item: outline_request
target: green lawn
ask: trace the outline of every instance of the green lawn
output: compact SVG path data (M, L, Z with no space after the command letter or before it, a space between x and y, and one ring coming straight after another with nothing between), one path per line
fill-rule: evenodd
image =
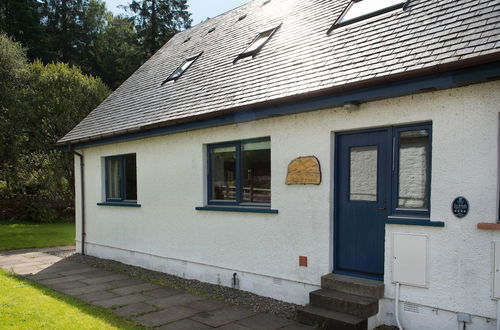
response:
M111 311L95 306L90 305L71 297L60 294L29 281L8 274L0 269L0 329L7 329L112 329L142 329L128 320L115 315Z
M66 222L47 224L23 223L0 222L0 251L18 249L56 246L75 245L75 224L73 223Z

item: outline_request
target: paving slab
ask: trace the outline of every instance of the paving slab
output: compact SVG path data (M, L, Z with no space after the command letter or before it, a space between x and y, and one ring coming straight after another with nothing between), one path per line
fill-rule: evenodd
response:
M111 290L113 292L120 295L126 295L150 290L159 289L161 288L161 286L156 284L150 283L141 283L141 284L123 287Z
M95 304L104 307L119 307L128 305L140 302L143 302L151 298L140 294L134 294L132 295L124 296L108 299L96 301Z
M182 320L170 323L160 327L156 329L160 330L196 330L213 329L213 328L192 320L188 319L184 319Z
M88 293L78 296L77 298L87 302L92 302L99 301L116 298L121 296L108 291L96 291L94 292Z
M240 325L236 323L231 323L224 326L218 328L216 329L223 330L253 330L253 329Z
M156 306L165 308L168 307L178 305L185 305L198 300L201 300L206 299L200 296L195 295L186 293L181 293L183 294L180 294L163 298L151 299L147 302Z
M88 285L82 282L78 281L73 281L71 282L66 282L50 285L51 288L56 290L61 291L65 290L74 289L78 288L87 287Z
M27 275L26 278L34 281L38 281L42 280L58 278L62 276L56 273L50 273L40 272L34 275Z
M279 329L280 330L310 330L315 329L312 327L297 323L293 323L295 324L288 325L284 327Z
M294 323L293 321L266 313L260 313L247 318L236 321L237 325L242 325L251 329L258 330L275 330Z
M163 298L184 293L184 292L173 288L167 287L161 287L161 288L153 290L142 292L145 294L150 296L154 298Z
M201 323L214 327L219 327L227 324L244 318L249 317L255 314L254 312L248 309L238 306L230 306L228 307L209 312L201 312L190 318Z
M62 271L57 273L65 276L72 275L76 274L84 276L88 276L87 272L88 273L94 273L99 270L96 269L92 267L85 267L83 268L75 269ZM112 274L107 274L110 275Z
M106 282L112 285L112 288L129 287L127 286L138 285L146 282L143 281L138 279L132 278L127 278L129 279L116 280L118 281Z
M190 308L195 309L201 312L207 312L231 306L227 304L220 301L218 301L210 299L205 299L203 300L193 301L186 304L184 305Z
M109 289L113 286L109 283L104 283L102 284L91 285L87 285L77 288L71 289L67 289L63 290L64 293L69 295L76 296L98 291L108 290Z
M125 275L121 274L115 274L113 275L105 276L101 277L91 278L85 278L81 280L84 282L90 284L97 284L109 282L119 280L129 279L129 277Z
M182 306L172 306L167 309L160 311L147 314L134 318L138 323L144 326L158 326L166 324L183 319L187 318L199 312L198 311Z
M157 310L154 306L144 303L134 303L136 304L131 304L114 310L114 313L124 316L128 317L152 312Z
M56 278L44 280L40 280L39 283L45 285L59 284L65 282L77 281L86 279L84 277L80 275L72 275L70 276L63 276Z

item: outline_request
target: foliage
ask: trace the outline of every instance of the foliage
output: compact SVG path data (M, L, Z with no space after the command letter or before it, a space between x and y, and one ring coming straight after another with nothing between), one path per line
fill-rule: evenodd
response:
M190 15L187 11L187 0L133 0L128 8L135 14L134 18L138 37L148 57L152 55L178 31L184 28L188 28L191 23Z
M58 221L58 213L52 208L43 203L34 201L29 201L29 202L22 204L19 214L12 219L14 221L24 222L43 223L52 223Z
M0 124L5 128L0 131L0 140L5 141L1 146L0 180L5 182L6 188L2 191L12 196L35 196L56 199L71 199L73 178L72 155L56 149L53 144L71 129L104 99L111 92L100 79L83 74L79 68L61 63L57 63L45 65L39 61L29 64L23 59L23 54L18 45L4 36L0 36L0 57L8 70L13 70L9 75L0 68L0 75L6 76L13 83L5 82L8 86L3 89L0 83L0 92L14 99L2 104L2 114Z
M47 223L41 224L18 222L6 222L0 221L0 251L20 249L31 248L37 248L55 246L60 246L75 245L75 224L70 222L59 222L48 224Z
M85 74L98 76L114 89L136 70L141 64L178 31L189 26L191 22L190 14L187 10L186 0L135 0L128 6L132 17L115 16L107 10L104 0L1 0L0 5L0 29L27 48L27 55L30 60L40 59L44 63L61 62L79 66Z
M22 278L10 275L0 270L0 304L2 312L0 316L0 323L3 329L125 329L142 329L131 321L124 319L101 307L93 306L75 298L58 293Z

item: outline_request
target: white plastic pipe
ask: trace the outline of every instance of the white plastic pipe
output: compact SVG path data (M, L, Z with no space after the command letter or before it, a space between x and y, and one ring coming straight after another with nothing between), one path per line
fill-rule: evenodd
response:
M396 288L395 307L395 314L397 325L399 330L403 330L399 318L399 303L400 287L400 283L398 282L396 282ZM500 330L500 329L496 329L499 330Z
M500 300L497 300L497 316L496 329L499 330L500 330Z

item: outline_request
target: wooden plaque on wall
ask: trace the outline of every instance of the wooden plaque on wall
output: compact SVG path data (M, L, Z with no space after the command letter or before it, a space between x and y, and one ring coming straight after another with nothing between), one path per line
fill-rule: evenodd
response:
M303 185L308 184L319 185L321 182L321 173L319 160L313 156L308 156L306 157L299 157L290 162L288 166L288 171L286 179L285 184L290 185Z

